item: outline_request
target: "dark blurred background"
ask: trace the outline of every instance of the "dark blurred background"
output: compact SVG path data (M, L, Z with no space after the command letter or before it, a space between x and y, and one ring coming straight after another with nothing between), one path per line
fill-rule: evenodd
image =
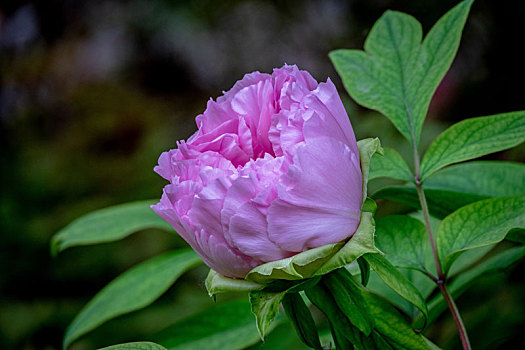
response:
M160 153L195 131L194 117L205 109L207 98L215 98L246 73L256 70L267 72L286 63L297 65L322 81L331 76L342 94L358 138L379 135L384 145L404 150L409 147L384 117L356 106L347 96L326 54L336 48L360 48L372 24L388 8L410 13L421 21L425 31L458 1L445 0L261 1L172 1L164 0L98 1L94 0L0 1L0 349L59 349L64 330L81 307L102 287L127 268L161 252L185 245L177 236L158 231L145 231L115 243L70 249L53 258L49 254L49 240L54 233L76 217L91 210L128 201L160 197L164 181L152 171ZM424 132L422 147L447 126L464 118L525 109L525 67L523 60L525 1L478 1L474 4L455 63L434 98ZM525 321L525 281L517 272L525 267L523 262L511 272L483 279L458 301L476 349L491 349L510 344L521 335ZM158 330L211 304L203 288L204 268L193 271L145 312L136 312L110 322L80 340L72 348L86 349L134 340ZM430 338L449 349L459 347L454 326L447 313L429 331ZM525 149L523 145L512 150L492 155L490 159L523 160Z

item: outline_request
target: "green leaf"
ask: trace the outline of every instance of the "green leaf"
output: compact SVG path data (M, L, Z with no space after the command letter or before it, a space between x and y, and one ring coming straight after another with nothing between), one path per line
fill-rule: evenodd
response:
M507 240L512 241L518 243L525 244L525 230L523 229L514 229L510 231L509 232L506 237Z
M497 254L484 261L471 269L457 276L450 284L448 288L453 297L457 298L463 294L477 279L499 271L503 271L516 262L524 257L525 257L525 246L519 246L507 250ZM441 314L447 309L447 305L442 295L440 293L428 303L429 311L429 322L433 322Z
M99 349L100 350L167 350L167 349L160 345L150 342L133 342L129 343L119 344Z
M486 197L477 195L443 190L428 189L424 189L426 199L430 214L438 218L443 218L445 217L454 211L468 204L481 200L486 199ZM371 197L375 200L378 199L388 199L408 206L415 209L421 209L419 199L415 188L409 187L394 186L385 188L378 191Z
M369 180L381 177L386 177L403 181L407 181L412 182L414 178L408 166L400 154L395 150L391 148L383 148L384 155L378 154L374 155L371 160L370 167Z
M379 254L365 254L364 257L369 263L371 267L386 284L400 296L415 306L425 315L427 315L427 307L424 299L419 290L384 257Z
M451 166L437 172L427 179L424 184L424 189L430 212L433 216L443 218L461 207L474 202L492 197L515 196L525 194L525 164L496 161L476 161ZM389 187L377 191L372 197L376 199L381 198L393 200L417 209L421 208L415 187Z
M367 261L363 257L359 257L357 260L360 272L361 280L362 285L366 287L368 283L370 275L370 266Z
M376 235L375 239L377 247L382 251L390 262L397 267L416 269L424 273L436 271L433 265L433 257L426 229L424 225L420 220L404 215L391 216L381 217L376 219Z
M180 250L167 253L149 260L133 267L118 277L101 290L81 311L75 318L68 328L64 337L63 345L66 349L74 340L97 327L106 321L126 313L140 309L150 304L164 293L177 279L184 272L202 263L200 257L191 250Z
M157 342L171 350L198 350L202 349L211 350L219 350L228 349L235 350L244 349L249 346L257 343L260 339L253 319L253 315L250 309L250 304L246 298L232 301L214 306L187 318L179 321L171 325L156 336ZM284 318L280 317L270 328L282 322Z
M413 349L432 349L436 347L422 336L415 333L402 316L392 305L382 298L368 291L361 291L365 300L367 309L373 320L375 328L383 335L393 342L394 348Z
M311 314L309 309L306 305L300 293L287 293L282 300L282 304L286 314L292 323L297 333L305 344L314 349L322 349L318 334L317 328Z
M355 282L350 275L341 269L340 269L326 275L323 280L330 291L331 295L338 307L346 316L351 323L367 336L371 334L373 327L372 323L368 316L366 311L363 307L364 302L362 297L359 293L355 291Z
M333 297L332 292L329 286L325 286L322 282L306 290L305 292L307 296L314 305L325 314L329 321L330 326L335 344L337 349L351 349L353 345L359 349L361 348L366 349L362 344L366 339L365 335L359 332L359 330L350 323L346 315L341 311Z
M468 0L462 2L447 13L435 24L421 45L422 32L420 23L413 17L400 12L388 11L376 22L365 42L365 52L357 50L338 50L330 53L330 57L348 92L360 105L379 111L388 117L404 137L414 145L418 144L421 131L431 98L444 75L450 66L458 48L462 30L468 14L472 1Z
M154 228L172 231L173 229L170 225L156 214L150 207L157 202L150 200L123 204L95 211L85 215L77 219L54 235L51 241L51 249L53 256L65 249L73 246L94 244L113 241L121 239L135 232L145 229Z
M525 164L512 162L494 161L474 161L450 166L435 173L424 182L424 189L442 190L451 191L463 194L482 196L486 198L495 197L515 196L525 194Z
M277 293L262 291L254 291L249 293L249 298L252 312L256 318L256 327L261 339L264 340L264 337L268 332L272 323L279 313L280 304L287 291Z
M489 116L467 119L453 125L437 137L430 146L425 155L421 163L422 180L426 179L433 173L441 168L451 164L475 158L491 153L513 147L525 141L525 111L506 113Z
M490 199L473 203L459 209L444 219L439 226L436 237L438 253L442 263L442 268L445 273L449 270L452 264L461 252L470 249L484 246L496 243L504 239L508 231L513 228L525 228L525 196L520 197L506 197Z

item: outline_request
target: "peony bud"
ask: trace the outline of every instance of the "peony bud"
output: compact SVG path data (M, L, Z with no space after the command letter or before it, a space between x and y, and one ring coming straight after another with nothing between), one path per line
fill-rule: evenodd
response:
M308 72L299 70L296 66L286 65L269 75L256 72L247 75L216 101L210 100L204 113L195 118L199 130L186 141L178 141L178 148L162 153L155 171L171 183L165 186L161 201L152 207L155 212L171 224L213 270L227 277L244 278L250 270L265 263L288 258L310 249L343 241L355 232L360 222L361 206L363 202L363 178L358 147L350 122L333 83L328 79L326 83L317 83Z

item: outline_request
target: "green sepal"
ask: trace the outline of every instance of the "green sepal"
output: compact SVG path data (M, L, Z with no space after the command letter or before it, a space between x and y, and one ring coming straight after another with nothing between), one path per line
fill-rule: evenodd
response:
M265 286L254 282L240 279L235 279L226 277L222 275L211 269L210 270L205 281L205 285L209 295L211 297L216 294L227 292L247 292L261 290Z

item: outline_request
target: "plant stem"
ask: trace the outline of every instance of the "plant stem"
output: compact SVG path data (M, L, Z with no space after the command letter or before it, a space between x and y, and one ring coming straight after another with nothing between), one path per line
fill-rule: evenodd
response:
M436 268L437 272L437 276L439 280L444 279L444 275L440 264L437 249L435 240L430 223L430 220L428 208L422 185L419 181L419 177L416 177L416 188L419 198L424 218L426 228L433 255L434 261Z
M446 286L446 277L441 267L435 240L430 223L430 217L427 203L420 177L420 159L417 151L417 147L414 142L415 181L416 188L420 202L427 232L432 251L437 273L437 280L432 274L428 274L430 278L434 280L438 286L446 301L451 312L460 336L462 344L464 350L471 350L471 348L467 332L456 305Z
M444 282L438 282L439 288L444 297L451 312L457 327L461 339L462 345L464 350L470 350L471 347L467 332L457 307Z

